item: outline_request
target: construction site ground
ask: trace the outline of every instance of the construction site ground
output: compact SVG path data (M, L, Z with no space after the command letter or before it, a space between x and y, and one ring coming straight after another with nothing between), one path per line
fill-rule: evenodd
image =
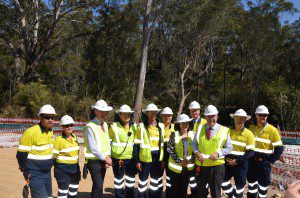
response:
M1 161L0 166L0 198L13 198L22 197L22 190L25 183L22 174L19 170L16 158L16 154L17 148L13 147L11 148L0 148L0 157ZM113 176L112 168L109 168L106 173L104 185L105 193L104 191L105 197L109 198L114 197ZM87 179L81 179L79 186L78 197L82 198L86 198L90 197L90 194L92 186L92 182L89 174ZM283 192L278 190L277 184L272 184L269 189L268 197L283 197ZM56 181L53 176L53 169L52 171L52 179L53 193L53 197L57 197L57 192L58 190ZM83 153L83 149L81 146L80 161L80 165L82 169L84 162ZM135 190L137 194L137 179L136 181L136 185ZM244 192L247 193L247 187Z

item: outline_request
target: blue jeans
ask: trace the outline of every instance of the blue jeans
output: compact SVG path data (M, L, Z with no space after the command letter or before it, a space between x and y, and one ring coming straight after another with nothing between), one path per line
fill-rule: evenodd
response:
M124 197L133 198L134 196L134 192L135 178L136 170L135 165L133 161L133 159L122 159L123 163L120 167L119 160L119 159L112 158L113 164L114 181L115 197L118 198L126 198ZM124 187L125 185L125 189L124 191Z

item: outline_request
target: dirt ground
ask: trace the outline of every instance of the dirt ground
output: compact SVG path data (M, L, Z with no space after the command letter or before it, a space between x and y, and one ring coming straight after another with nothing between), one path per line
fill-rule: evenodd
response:
M25 183L21 173L18 169L17 161L15 156L17 148L13 147L14 148L0 148L0 158L2 162L0 164L0 198L13 198L22 197L21 192L22 194L22 189ZM109 168L106 175L104 185L105 193L105 197L109 198L114 197L113 195L114 191L113 186L113 173L111 168ZM78 194L80 198L85 198L90 197L90 193L92 185L92 182L89 175L86 180L82 179L79 186L79 192ZM268 197L281 197L283 193L271 187L268 193ZM53 189L53 196L56 197L57 193L57 184L55 178L52 179ZM84 159L82 151L80 155L80 164L83 168ZM53 172L51 176L53 177ZM81 147L81 151L83 150ZM273 196L276 195L278 196Z

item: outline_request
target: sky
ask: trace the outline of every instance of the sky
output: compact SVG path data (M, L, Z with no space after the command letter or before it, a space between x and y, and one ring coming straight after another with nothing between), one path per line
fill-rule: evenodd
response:
M286 23L284 22L291 23L292 23L300 18L300 0L287 0L285 1L291 2L295 5L293 6L296 7L298 11L297 12L292 14L290 13L286 13L283 15L281 15L281 23ZM249 1L250 0L243 0L242 1L242 2L245 6L247 4L245 3ZM251 0L250 1L254 2L257 2L257 0Z
M298 9L297 13L295 13L295 14L291 16L287 16L286 19L287 20L291 23L299 19L300 17L300 0L288 0L289 2L293 2L295 7Z

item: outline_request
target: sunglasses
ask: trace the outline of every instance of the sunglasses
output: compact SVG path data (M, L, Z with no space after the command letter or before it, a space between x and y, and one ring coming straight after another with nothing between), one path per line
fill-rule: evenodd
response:
M259 117L267 117L269 115L265 114L258 114Z
M74 125L72 124L68 125L64 125L63 127L67 128L72 127L74 127Z
M42 114L40 115L43 119L50 120L50 119L54 120L54 116L47 116Z

